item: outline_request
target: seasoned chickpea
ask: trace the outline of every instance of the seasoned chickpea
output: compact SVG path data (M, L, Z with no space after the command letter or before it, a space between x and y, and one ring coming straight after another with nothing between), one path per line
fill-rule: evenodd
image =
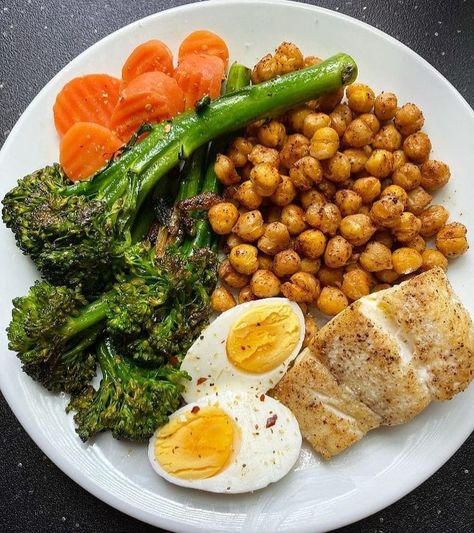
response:
M365 166L366 170L372 175L379 178L383 178L388 176L392 172L393 166L393 156L391 152L385 150L375 149L372 153L368 159Z
M248 156L249 161L255 165L265 163L277 168L279 167L280 163L280 159L278 151L275 149L266 147L260 144L256 144Z
M422 223L420 219L413 214L409 212L403 212L400 217L399 223L397 225L393 230L393 234L399 242L406 243L410 241L416 237L419 233L421 228Z
M280 161L282 166L289 169L300 159L308 155L309 153L309 140L303 135L297 133L288 136L280 152Z
M362 214L354 214L343 218L340 225L340 233L348 242L355 246L360 246L368 242L377 229L372 222L369 216Z
M338 134L341 138L345 130L352 120L352 112L347 104L340 104L330 113L331 123L330 125Z
M329 113L333 111L336 107L342 100L344 96L344 88L341 88L333 92L325 94L318 98L318 109L325 113Z
M408 162L407 158L403 150L395 150L393 153L393 171L397 170L399 168L403 165Z
M360 178L355 181L352 187L353 191L361 198L363 203L367 204L372 202L380 195L381 191L381 185L380 180L374 177L370 176L368 177Z
M267 54L254 66L251 77L253 83L257 84L261 82L269 80L275 77L279 74L279 66L277 61L275 57L271 54Z
M402 144L402 136L393 124L387 124L378 131L374 137L372 144L373 148L378 149L382 149L390 151L394 151L399 149Z
M306 67L319 64L323 61L322 59L316 56L306 56L304 59L304 67Z
M239 303L244 303L255 300L257 299L255 295L253 293L249 284L240 289L238 297Z
M306 222L312 227L320 230L327 235L334 236L341 222L341 214L338 207L334 204L330 203L326 203L321 207L317 204L310 205L306 211L305 216Z
M421 269L425 271L436 267L440 267L446 272L448 268L448 260L440 251L432 249L425 249L422 253L422 264Z
M395 195L384 195L372 205L370 212L370 216L374 223L379 226L393 228L399 223L400 217L404 210L404 205Z
M336 131L329 127L323 127L316 131L311 139L310 154L317 159L322 160L332 158L337 152L339 145L339 137Z
M257 209L261 205L263 197L257 193L254 183L250 179L240 184L236 189L233 195L233 198L246 208L252 210Z
M214 232L220 235L224 235L230 233L232 229L239 217L239 213L235 205L229 202L221 202L211 207L208 212L208 218Z
M265 298L277 296L280 292L280 281L276 275L272 272L268 270L258 269L253 275L250 282L250 286L253 294L260 298Z
M314 275L306 272L297 272L291 276L290 280L282 284L281 289L282 294L287 298L298 303L310 303L315 302L320 292L320 282Z
M321 260L319 259L312 259L305 257L301 258L300 269L303 272L307 272L313 274L317 274L319 270L321 267Z
M442 228L440 230L436 236L435 244L437 249L444 255L449 258L455 258L465 253L469 249L467 238L466 239L467 229L463 224L455 222L446 225Z
M326 197L319 191L312 189L308 191L302 191L299 195L299 199L304 209L307 209L310 205L315 204L319 206L323 206L327 201Z
M374 104L375 100L375 94L373 90L368 86L364 84L359 83L355 83L346 87L346 95L348 100L348 104L351 110L357 113L368 113L372 108Z
M326 265L331 268L338 268L346 265L350 260L352 253L352 245L344 238L338 235L330 239L327 244L324 255L324 261Z
M342 287L341 288L344 294L351 300L356 300L370 293L371 284L371 277L367 272L359 268L354 269L345 273L343 277Z
M337 191L337 189L336 185L332 182L328 180L325 179L317 186L320 192L324 195L326 199L330 201L335 195Z
M304 117L303 124L303 128L302 133L309 139L311 139L317 130L331 125L331 117L325 113L317 112L311 112Z
M250 174L250 179L254 186L256 193L263 197L270 196L275 192L280 182L280 175L277 168L274 167L267 163L262 163L255 165Z
M374 241L368 243L365 248L360 257L360 262L363 268L369 272L376 272L388 269L392 269L392 254L390 249L380 242Z
M323 169L321 164L318 160L311 156L305 156L294 163L290 169L289 175L295 187L303 191L309 190L316 184L320 183L323 178Z
M257 141L256 135L259 127L260 127L265 123L265 119L259 119L249 124L246 129L247 138L253 143L256 143Z
M235 234L231 233L232 234L229 234L226 240L226 244L229 250L238 245L243 243L243 240Z
M371 130L373 134L376 134L380 129L380 123L375 115L371 113L365 113L360 115L359 114L358 119L359 119L366 123L366 124Z
M266 147L275 148L280 148L283 144L285 140L286 136L286 130L284 125L280 122L276 120L270 120L264 124L258 129L257 133L257 137L260 143Z
M381 92L376 98L374 104L374 112L377 117L380 121L384 121L391 120L395 115L398 107L398 103L397 98L395 94L390 92Z
M449 213L446 208L440 205L432 205L423 211L419 214L419 218L421 221L421 225L420 234L424 237L431 237L435 235L446 223L449 217Z
M424 119L422 111L413 103L407 103L396 111L394 121L396 127L402 135L407 136L420 130L424 123Z
M324 176L332 182L340 184L349 178L351 173L351 167L350 162L348 157L341 152L336 152L336 154L329 158L323 161Z
M236 302L234 296L224 287L216 287L212 293L210 299L211 305L214 311L219 312L223 312L235 306Z
M405 140L403 144L403 149L407 157L412 161L419 164L423 163L428 160L431 149L431 142L427 134L423 132L417 132L408 136Z
M306 314L304 318L305 324L305 334L304 338L303 345L304 348L308 346L311 342L312 339L319 329L319 328L315 321L311 316L307 315Z
M287 205L291 203L294 199L297 193L297 190L294 185L292 180L288 176L280 175L281 180L275 191L270 198L272 202L278 206L282 207Z
M363 171L365 168L365 164L368 158L368 155L362 149L350 148L343 151L344 155L348 157L351 168L351 173L354 174Z
M404 189L397 185L389 185L383 189L381 195L382 198L388 196L397 198L405 207L408 202L408 194Z
M393 268L398 274L403 275L410 274L418 270L421 266L423 261L421 254L414 249L406 247L403 247L398 249L393 252L392 257Z
M290 204L282 209L280 219L283 224L287 227L290 234L293 235L297 235L306 229L305 216L304 210L301 207L294 204Z
M379 281L386 283L392 284L399 279L400 275L392 269L387 269L376 272L375 275Z
M326 237L320 230L310 229L299 234L296 240L296 251L301 254L311 259L316 259L323 256L326 245Z
M344 267L335 268L331 268L325 265L322 265L318 272L317 276L323 286L327 286L340 287L342 286L344 271Z
M241 179L235 168L234 164L230 158L222 154L217 154L215 163L214 164L214 170L217 177L221 183L227 186L233 184L238 183Z
M392 235L389 230L377 230L373 236L373 240L379 242L383 244L388 248L392 248L394 240L393 239Z
M292 131L299 133L304 133L303 130L304 119L313 112L308 106L304 106L299 108L292 110L287 114L287 121L289 126Z
M240 273L235 270L230 263L231 262L227 259L220 264L218 273L220 278L228 285L233 288L241 288L249 283L249 276Z
M288 42L283 42L276 50L274 57L277 62L279 74L284 74L303 68L304 64L304 58L299 48L295 44Z
M426 247L426 243L422 236L418 235L404 244L408 247L414 249L420 253L423 253Z
M432 197L423 187L419 186L408 193L408 196L406 204L406 209L416 215L418 215L431 203Z
M259 269L270 270L272 270L273 266L273 257L263 253L259 253L258 258Z
M248 244L241 244L232 248L229 255L229 260L233 268L239 273L249 275L253 274L259 267L259 263L257 258L258 252L257 248L255 246Z
M230 146L227 154L234 164L235 167L244 167L248 161L248 157L251 152L253 148L253 144L247 139L243 137L238 137L233 140Z
M406 163L393 172L392 176L392 180L394 184L399 186L408 191L412 190L416 188L420 185L421 181L421 173L419 168L415 164L411 163Z
M299 271L301 266L301 259L297 252L291 249L287 249L277 253L273 259L273 266L272 270L278 277L282 277L289 276Z
M357 213L362 205L362 198L353 190L342 189L336 192L335 199L335 203L339 209L341 214L343 217Z
M320 311L325 314L331 316L335 316L349 305L348 299L344 293L339 289L335 287L326 286L322 289L317 302L317 306Z
M260 250L265 253L272 256L285 249L289 246L290 240L290 235L287 226L281 222L272 222L267 225L262 236L258 241L257 245Z
M371 143L373 136L373 132L371 128L364 121L359 118L356 118L349 124L344 133L343 138L344 143L349 147L360 148L364 147L366 145Z
M391 287L391 285L387 283L380 283L376 285L375 285L372 290L371 292L373 293L381 291L387 289Z
M421 167L421 185L429 191L434 191L444 186L450 180L450 170L447 164L443 162L434 160L427 160Z
M236 234L244 241L252 242L260 238L264 232L264 223L262 215L259 210L252 210L240 215L232 230Z

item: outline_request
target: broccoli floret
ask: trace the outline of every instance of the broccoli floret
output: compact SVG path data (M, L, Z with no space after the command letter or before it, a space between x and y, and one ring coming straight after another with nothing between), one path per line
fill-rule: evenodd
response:
M187 374L169 365L154 369L140 367L118 353L110 340L106 340L98 346L97 356L103 375L98 391L90 387L72 399L68 407L68 411L76 411L74 418L77 425L77 433L84 442L101 431L110 430L114 438L141 441L148 439L158 427L167 422L168 416L179 407L181 399L182 380L187 378Z

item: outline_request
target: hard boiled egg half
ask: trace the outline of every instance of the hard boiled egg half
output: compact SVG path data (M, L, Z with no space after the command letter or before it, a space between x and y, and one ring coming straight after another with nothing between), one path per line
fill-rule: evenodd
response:
M150 440L148 450L150 462L157 473L172 483L185 487L220 493L240 493L260 489L280 479L288 473L298 458L302 440L297 421L291 411L279 402L263 394L257 395L248 392L230 393L207 396L185 406L171 415L168 423L156 431Z
M248 302L230 309L219 316L205 329L186 354L181 366L190 376L191 380L184 383L185 389L183 395L186 402L192 402L203 396L229 391L246 390L255 394L264 393L276 385L300 351L304 339L305 329L304 318L300 307L286 298L271 298L262 300Z

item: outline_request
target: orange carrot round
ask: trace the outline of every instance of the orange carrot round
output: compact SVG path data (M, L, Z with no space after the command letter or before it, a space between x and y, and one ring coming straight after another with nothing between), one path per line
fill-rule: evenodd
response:
M96 123L88 122L76 122L66 133L61 140L60 145L60 163L69 179L76 181L83 180L90 177L98 170L107 164L118 149L124 143L109 129Z
M150 40L136 47L124 63L122 70L122 78L124 82L128 82L134 78L146 72L157 71L162 72L169 75L173 75L173 58L170 49L162 42L158 40Z
M199 30L193 32L186 37L182 42L179 49L178 59L180 63L186 55L197 53L204 53L218 57L223 60L223 61L226 66L229 58L229 52L226 43L221 37L214 33L206 30Z
M105 74L92 74L75 78L68 82L58 94L53 109L55 126L59 135L63 136L75 122L92 122L108 127L112 113L117 103L119 95L120 80Z
M120 138L127 141L136 130L144 123L155 123L172 117L184 109L184 97L181 89L173 78L161 72L147 72L133 79L122 89L119 100L111 119L111 127Z
M192 54L184 57L175 70L174 76L178 84L184 93L186 110L193 108L197 101L205 95L215 98L219 96L221 92L221 85L224 78L225 68L223 61L218 57L205 54Z

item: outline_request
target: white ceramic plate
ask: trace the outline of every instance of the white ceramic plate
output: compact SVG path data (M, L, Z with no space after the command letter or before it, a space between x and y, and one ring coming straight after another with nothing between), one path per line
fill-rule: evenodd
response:
M103 434L90 445L82 444L75 434L72 419L64 414L65 399L47 393L22 373L16 356L7 349L4 335L0 368L1 388L14 413L37 444L62 470L87 490L116 508L146 522L176 531L216 530L227 531L323 531L353 522L377 511L403 496L435 472L460 446L473 429L474 387L449 402L433 405L412 422L400 427L373 431L350 450L328 463L319 459L305 446L294 470L279 483L253 494L239 496L211 495L173 486L156 476L147 461L146 447L117 442ZM474 113L452 86L431 66L402 44L366 24L336 13L307 5L286 2L226 0L189 5L154 15L124 28L104 39L76 58L45 87L30 105L13 129L0 154L0 197L13 186L17 178L58 158L58 141L53 124L51 110L55 96L65 82L75 76L92 72L119 74L122 63L134 46L150 38L161 38L176 51L182 38L193 29L207 28L221 34L228 43L232 59L251 65L283 40L293 41L302 47L304 53L327 57L341 50L352 54L359 66L359 78L373 87L375 91L393 90L402 102L413 101L422 106L426 119L426 129L434 144L433 156L448 162L452 171L452 180L439 198L449 209L453 218L474 229L472 202L472 155L474 151ZM11 298L25 293L37 276L32 264L20 254L9 231L1 224L0 237L3 260L0 267L1 299L0 315L2 332L10 319ZM450 278L465 304L474 312L473 252L452 263Z

